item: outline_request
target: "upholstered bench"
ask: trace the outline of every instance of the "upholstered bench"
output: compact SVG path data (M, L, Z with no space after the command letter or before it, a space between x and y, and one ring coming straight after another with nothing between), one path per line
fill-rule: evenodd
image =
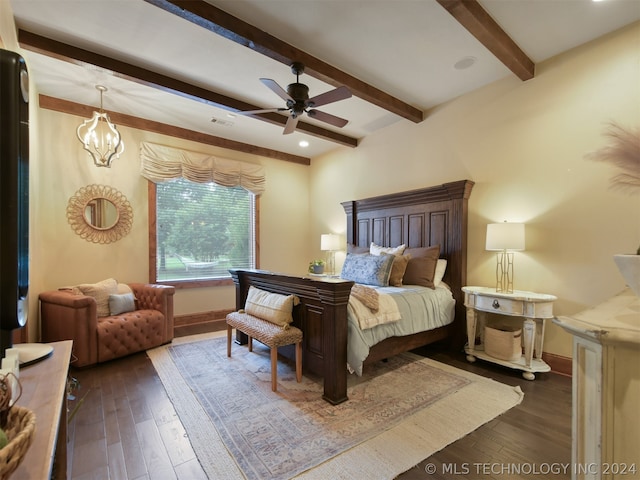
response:
M248 336L248 348L251 353L252 349L252 341L254 338L270 348L271 362L271 369L272 391L277 391L277 351L278 347L295 344L296 372L296 378L297 382L301 382L302 372L302 339L303 335L301 330L292 326L287 326L284 328L280 325L272 323L242 311L236 312L232 312L226 316L227 328L227 356L231 358L232 329L234 328L244 333Z

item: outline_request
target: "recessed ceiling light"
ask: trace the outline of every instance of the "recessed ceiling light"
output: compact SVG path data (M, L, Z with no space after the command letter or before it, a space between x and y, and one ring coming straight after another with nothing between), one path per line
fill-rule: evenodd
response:
M306 140L302 140L299 142L299 146L302 148L305 148L309 146L309 142Z
M461 59L454 64L454 68L458 70L463 70L469 68L474 65L477 60L477 58L472 56L468 56Z

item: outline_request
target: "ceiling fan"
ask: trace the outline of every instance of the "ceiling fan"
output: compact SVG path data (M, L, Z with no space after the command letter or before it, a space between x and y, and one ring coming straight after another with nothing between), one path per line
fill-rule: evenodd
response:
M300 116L305 113L310 117L340 128L344 127L348 122L348 120L314 109L317 107L349 98L353 96L347 87L342 86L309 99L309 90L308 86L299 82L299 77L304 71L304 64L295 61L291 66L292 73L296 75L296 82L288 85L286 91L274 80L266 78L260 78L261 82L286 102L286 107L239 112L245 115L285 111L289 111L289 116L282 134L289 134L295 131Z

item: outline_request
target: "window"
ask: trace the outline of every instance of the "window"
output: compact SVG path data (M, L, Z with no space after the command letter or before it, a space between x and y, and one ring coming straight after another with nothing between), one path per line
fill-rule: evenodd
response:
M151 282L193 286L223 283L230 278L228 268L256 268L256 196L242 187L226 187L211 183L197 183L181 178L156 184L150 183L149 194L150 236Z

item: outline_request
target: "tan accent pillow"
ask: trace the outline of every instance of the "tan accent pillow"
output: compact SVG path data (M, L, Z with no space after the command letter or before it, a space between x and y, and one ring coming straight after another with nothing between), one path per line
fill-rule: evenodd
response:
M292 314L292 308L299 303L299 299L294 295L283 295L269 292L250 286L244 309L246 313L278 325L286 327L293 321Z
M122 283L118 283L117 288L117 293L120 294L133 293L132 289L131 288L128 284Z
M404 277L402 281L404 285L416 285L423 286L434 289L434 279L435 271L440 252L440 246L437 245L429 247L407 249L405 252L411 256L408 262Z
M395 255L394 261L392 267L389 279L389 285L392 286L398 286L398 287L403 285L403 278L405 274L407 266L411 256L407 254L403 255Z
M75 287L78 289L85 295L93 297L96 301L97 305L97 317L105 317L110 315L109 302L109 296L118 293L117 281L112 278L93 284L82 284Z
M406 246L405 244L400 245L396 247L383 247L371 242L370 247L370 254L379 256L383 253L391 254L396 255L402 255L405 250Z

